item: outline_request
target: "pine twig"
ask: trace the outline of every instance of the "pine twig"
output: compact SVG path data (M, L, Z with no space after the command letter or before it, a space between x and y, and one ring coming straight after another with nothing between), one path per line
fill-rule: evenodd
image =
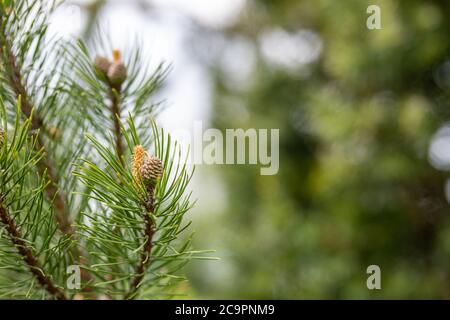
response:
M30 271L44 289L58 300L69 300L64 292L64 291L57 287L49 276L45 274L40 265L38 259L34 255L32 250L22 238L22 235L14 219L10 217L8 210L4 206L0 201L0 221L6 226L6 230L12 242L27 265Z
M122 89L122 85L127 77L127 69L121 58L121 52L117 49L113 49L113 60L111 63L107 58L101 57L97 57L98 68L103 71L109 88L109 98L111 102L110 108L114 125L113 132L114 130L115 145L116 151L122 166L125 166L124 157L123 136L122 138L120 118L121 120L121 108L120 104Z
M109 108L113 124L113 128L112 129L115 142L115 150L123 167L125 166L124 155L124 147L120 121L121 117L121 105L122 85L127 77L127 70L124 64L121 60L121 52L116 48L113 52L113 61L111 61L106 57L97 55L94 60L94 65L96 70L101 77L99 79L107 85L106 95L110 102Z
M41 136L37 135L36 148L38 150L43 150L46 156L43 161L39 166L40 173L42 174L46 171L50 180L45 193L50 200L54 199L55 207L55 217L58 223L59 229L64 233L70 235L74 233L72 226L72 222L69 215L66 211L66 207L63 193L57 190L57 185L58 179L54 163L50 157L47 149ZM21 105L22 113L27 117L31 117L33 110L33 104L30 100L28 94L22 81L22 76L11 47L4 33L4 29L0 36L3 41L0 44L0 55L2 56L6 53L8 65L3 67L10 69L7 73L8 79L15 95L21 100ZM38 115L34 114L32 118L31 126L32 130L38 130L46 126L43 121Z
M136 185L144 185L146 190L143 203L145 210L143 214L144 226L144 243L143 250L140 261L135 270L135 278L130 282L130 291L126 294L125 299L133 299L136 295L138 288L145 276L145 272L151 262L151 253L153 246L153 237L155 233L155 223L151 216L155 214L155 192L156 182L161 178L164 169L160 160L154 157L149 157L142 146L140 144L134 148L133 165L132 174Z
M155 211L154 202L154 186L150 184L147 188L148 194L148 199L145 204L145 212L143 213L144 223L145 245L144 243L143 251L140 262L136 268L135 274L136 274L130 285L130 290L124 299L134 299L136 293L145 275L146 270L151 261L151 253L153 245L153 237L155 232L155 228L154 223L150 216Z
M110 92L111 108L112 117L114 125L114 134L116 150L120 161L123 166L125 166L124 159L124 153L123 140L121 132L121 125L120 120L121 116L120 97L120 93L121 91L120 86L116 87L111 86Z

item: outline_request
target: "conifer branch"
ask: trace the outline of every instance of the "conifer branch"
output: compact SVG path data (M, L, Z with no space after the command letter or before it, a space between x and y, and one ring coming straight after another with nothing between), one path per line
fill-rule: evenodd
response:
M3 66L6 72L8 82L17 98L21 100L21 110L25 118L31 118L31 129L37 131L45 127L44 121L36 114L31 117L33 110L33 103L30 99L22 80L23 78L15 56L12 50L12 47L2 26L0 25L1 30L0 39L0 55L3 59ZM46 194L49 200L54 201L55 207L55 217L58 223L59 228L64 234L73 235L72 222L66 208L63 191L58 191L57 185L59 181L53 161L50 156L46 146L41 136L37 134L36 150L43 150L46 156L40 165L38 166L41 174L47 173L50 181L46 189Z
M149 157L142 146L138 145L134 149L132 174L136 185L143 184L146 190L143 199L143 205L145 209L143 214L144 228L144 243L140 261L135 270L135 275L130 284L130 289L125 298L128 299L133 299L141 283L145 276L145 272L151 261L151 253L153 245L153 238L155 231L155 223L152 217L155 213L155 187L157 182L161 177L163 173L163 166L160 160L154 157Z
M127 128L122 124L122 134L129 150L134 150L132 167L122 167L115 151L109 146L101 143L91 135L87 135L88 140L92 143L99 157L95 163L87 159L82 159L73 174L82 180L85 186L93 190L88 196L102 205L86 214L87 220L77 227L78 232L88 240L87 249L91 254L90 261L98 261L87 268L97 276L95 287L108 293L108 296L128 299L143 298L161 294L161 287L169 287L185 279L176 273L192 259L198 259L202 251L190 251L191 239L177 241L178 236L190 225L183 225L183 217L192 206L190 195L186 190L193 173L188 171L182 159L174 157L181 150L163 130L158 129L155 123L150 120L153 146L150 152L156 156L151 156L141 145L133 120L130 116L127 120Z
M97 56L94 63L84 42L46 41L48 22L46 1L32 0L7 2L0 2L0 225L1 275L0 296L12 297L69 299L75 297L99 299L103 297L126 299L145 298L157 295L170 296L168 292L160 289L172 287L185 279L178 271L192 259L199 259L202 252L191 250L191 238L178 238L190 225L184 221L184 216L192 207L191 194L187 189L193 174L182 157L180 146L147 118L154 115L161 104L152 103L152 95L161 85L167 70L161 63L153 73L143 66L144 59L139 45L122 60L120 51L113 50L113 60ZM78 294L67 291L60 285L67 280L67 268L75 260L82 266L81 277L83 284ZM133 169L125 160L135 150ZM123 114L128 114L126 124L122 123ZM48 136L41 137L38 132L45 130ZM81 138L84 134L90 143L85 144ZM153 157L140 144L146 144ZM88 127L93 134L85 134ZM138 160L136 148L141 152ZM79 160L73 169L74 159Z
M136 268L135 277L130 284L130 290L124 299L133 299L135 296L140 284L144 278L146 269L150 265L151 261L151 253L153 245L153 236L155 232L155 226L151 216L155 212L154 201L154 186L148 186L148 198L144 205L146 210L143 214L144 224L144 243L143 251L141 255L141 260Z
M122 112L121 105L122 86L127 77L127 69L121 59L122 59L120 50L114 48L113 53L113 61L109 61L108 58L101 56L97 56L94 62L96 68L102 80L106 82L108 90L107 94L110 101L109 110L110 108L113 125L113 131L115 143L115 148L120 161L123 166L125 166L124 154L124 146L123 137L121 131L121 125L120 121Z
M0 220L5 226L9 237L11 241L35 278L36 278L41 286L52 296L59 300L68 300L65 292L56 286L51 279L43 270L39 263L38 259L34 256L33 251L22 238L22 234L13 218L12 218L2 202L0 200Z

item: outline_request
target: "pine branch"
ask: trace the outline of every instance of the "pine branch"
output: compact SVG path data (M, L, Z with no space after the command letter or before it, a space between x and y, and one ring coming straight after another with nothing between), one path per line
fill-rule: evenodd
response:
M19 275L31 274L39 284L51 297L62 300L66 300L68 296L55 283L53 279L61 281L61 272L55 272L51 265L57 262L64 271L66 261L63 257L52 254L59 251L62 255L69 247L72 241L67 237L54 237L56 230L56 226L50 210L43 206L44 189L49 182L36 176L35 171L37 165L43 158L42 150L35 151L37 140L37 136L30 136L30 132L32 120L28 118L21 123L22 116L20 102L16 106L15 120L13 124L14 130L9 132L5 106L0 97L0 116L1 122L0 133L0 223L4 228L0 234L0 247L2 251L2 259L0 259L0 269L11 268ZM10 288L14 287L18 291L24 289L20 282L11 278ZM27 297L30 289L26 289ZM24 263L18 263L20 258ZM40 264L40 259L45 264Z
M72 91L76 91L79 98L85 101L79 105L85 117L105 140L109 140L111 131L105 130L105 123L111 124L114 139L113 144L115 150L120 142L124 153L126 153L123 137L119 137L120 133L118 125L125 115L132 115L136 120L136 129L143 140L148 140L149 134L147 121L140 122L149 117L156 117L163 107L163 102L154 100L154 94L161 86L170 69L165 63L161 63L154 69L150 68L148 59L149 55L142 52L140 43L134 43L130 46L131 50L118 51L105 37L105 30L99 29L89 45L79 40L76 46L67 46L66 53L74 63L73 70L77 76L70 85ZM113 52L113 60L108 56ZM119 109L113 110L117 103ZM120 118L115 116L119 110Z
M116 49L113 52L113 63L109 62L105 57L97 57L97 63L99 63L98 59L100 59L100 63L97 67L100 74L107 83L109 92L108 93L111 104L110 108L112 115L112 119L114 127L114 135L116 152L122 165L125 166L124 155L123 138L121 132L121 125L120 121L121 117L121 105L120 105L122 90L122 85L127 77L127 70L124 64L121 60L121 52Z
M193 174L187 167L178 144L152 121L148 121L150 115L154 116L159 105L152 102L153 93L160 87L168 69L162 63L152 72L142 64L147 56L138 48L125 53L123 61L118 50L113 51L113 61L98 56L94 61L82 41L76 46L66 42L46 42L47 19L45 1L39 0L0 2L0 162L0 225L5 227L0 230L0 270L5 282L0 283L0 296L35 298L69 299L72 295L60 286L66 281L67 266L73 264L74 257L82 267L82 280L81 296L88 298L110 297L132 299L157 295L170 296L166 289L185 279L178 272L189 261L202 252L191 250L191 238L178 237L190 226L182 220L192 206L191 195L187 190ZM141 167L131 167L127 160L138 146L141 150ZM85 143L81 140L88 126L94 135L85 135L91 143ZM75 159L80 159L74 173L72 165ZM48 134L42 138L39 134L39 130ZM121 122L127 113L126 126ZM68 193L73 190L80 190L78 194ZM77 224L72 227L71 215ZM140 143L149 147L146 152Z
M35 135L35 151L43 151L45 157L37 165L39 175L50 179L45 188L45 194L53 210L53 216L59 230L73 241L76 241L70 212L71 200L66 195L62 188L72 186L76 182L68 180L65 174L70 170L71 157L77 157L83 151L83 147L59 148L60 144L58 134L53 135L49 130L53 129L59 131L51 122L57 122L68 131L73 130L66 141L70 145L77 145L71 142L75 140L77 130L85 126L74 116L76 108L69 108L76 101L69 95L66 84L59 77L63 66L67 61L57 53L61 48L53 43L43 44L47 29L47 17L43 9L44 3L39 0L25 3L15 3L14 8L10 10L4 7L0 7L0 55L3 68L3 84L11 89L1 93L7 98L15 97L21 100L21 112L24 118L31 118L31 124L30 128ZM85 253L79 243L62 253L77 263ZM50 66L43 63L48 60L50 54L57 54L52 58L57 60ZM91 279L91 274L83 272L82 279L88 283ZM45 141L37 132L43 131L48 133L49 140ZM50 9L55 4L51 2ZM48 68L48 74L43 70Z
M68 300L67 296L60 288L56 287L51 279L42 269L37 258L34 256L33 251L22 238L22 234L13 218L11 218L9 213L2 202L0 200L0 220L6 227L7 232L13 245L14 245L28 267L30 271L38 281L41 286L52 296L59 300Z
M136 274L135 278L131 281L130 285L130 289L128 293L125 297L125 299L133 299L136 295L138 288L145 276L145 272L151 261L151 253L153 245L153 238L155 231L155 227L154 223L150 217L155 213L154 201L155 203L154 194L154 186L149 185L147 195L148 193L148 199L145 203L146 210L143 214L144 226L144 244L143 251L141 255L141 259L136 269Z
M66 208L63 191L58 191L57 185L59 180L56 171L54 163L41 136L38 135L36 146L36 150L43 149L46 156L43 162L38 166L41 174L47 173L50 181L46 189L47 196L50 201L54 201L55 207L55 217L62 232L69 235L73 234L72 222ZM31 117L34 105L30 98L24 85L23 78L16 58L12 50L12 47L8 39L5 30L0 23L0 56L5 58L3 62L7 76L7 80L17 98L21 100L22 114L27 118ZM36 131L46 127L43 120L35 113L32 118L31 128Z
M116 151L89 135L87 136L100 157L94 162L83 158L74 173L92 192L88 196L99 203L97 207L85 214L86 220L76 228L88 240L86 245L90 254L89 261L94 264L84 267L97 276L95 287L113 297L131 299L163 294L167 296L167 291L161 292L162 287L166 288L184 279L176 274L187 262L194 258L202 258L194 254L203 252L190 251L190 238L186 241L177 238L190 224L183 225L183 217L191 208L190 194L185 192L192 177L179 155L179 146L152 122L148 121L152 126L148 129L152 135L151 155L142 148L132 117L127 119L128 129L121 125L123 138L127 144L127 150L134 151L132 168L126 164L124 168L118 159Z
M130 289L128 293L125 297L127 299L133 299L136 295L138 289L145 276L147 268L151 261L151 253L153 245L153 237L155 233L155 222L153 218L155 214L155 188L158 180L162 177L164 169L160 159L153 157L149 157L144 148L140 144L134 148L133 161L133 168L132 172L136 185L142 184L146 190L144 198L144 203L145 211L143 215L144 227L144 243L140 261L136 269L136 273L135 277L130 284Z

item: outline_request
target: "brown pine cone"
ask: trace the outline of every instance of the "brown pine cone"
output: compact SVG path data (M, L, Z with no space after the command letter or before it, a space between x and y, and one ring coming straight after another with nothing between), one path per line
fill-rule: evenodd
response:
M110 67L107 74L109 79L112 84L120 86L126 80L127 76L127 69L123 63L121 62L114 62Z
M107 75L110 68L112 64L110 60L105 57L101 56L96 56L94 61L94 65L98 71L104 74L105 75Z
M141 176L145 184L150 185L155 185L157 180L160 179L163 173L163 166L161 160L157 159L156 157L150 156L145 159L142 165L141 170Z

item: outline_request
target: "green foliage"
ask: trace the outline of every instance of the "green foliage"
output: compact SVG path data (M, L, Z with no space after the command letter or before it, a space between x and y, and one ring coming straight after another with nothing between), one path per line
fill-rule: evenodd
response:
M89 258L90 266L84 267L97 276L101 281L95 283L96 287L102 288L108 295L121 297L127 291L129 281L135 276L133 267L139 263L140 253L143 249L142 232L145 188L141 184L137 184L131 174L131 169L127 164L124 168L115 154L92 136L87 136L97 152L96 162L84 159L75 172L92 192L87 196L96 201L97 206L84 213L85 223L77 227L82 236L87 239L86 247L90 254ZM186 189L192 177L193 172L189 172L179 155L179 147L171 142L171 138L153 124L153 154L162 160L165 170L163 177L156 185L156 197L155 210L149 217L156 222L157 235L153 238L152 263L142 283L143 289L138 297L160 296L164 297L170 295L170 291L161 292L161 287L172 285L185 278L176 275L177 271L200 252L190 251L190 238L183 243L174 244L179 236L190 224L182 224L184 215L192 206L190 194L186 194ZM141 144L132 120L130 117L127 122L127 128L121 127L129 149Z
M1 133L0 238L0 294L1 298L64 299L77 298L144 299L180 294L169 289L185 279L179 271L193 258L201 258L201 252L191 250L191 238L181 235L191 224L183 222L183 218L192 205L188 188L192 175L180 155L179 146L149 118L155 115L160 104L152 102L152 95L160 86L167 70L162 63L154 72L143 66L142 53L137 43L131 43L123 61L129 74L121 87L112 86L95 68L86 44L47 37L48 18L55 6L53 1L31 1L0 2L0 113L3 129ZM154 208L145 207L145 199L154 196L133 178L130 164L133 148L142 142L164 164L164 173L156 187ZM81 286L80 290L67 288L68 265L81 265ZM99 53L103 38L96 38L93 51ZM154 235L148 237L150 222ZM124 126L122 114L129 114Z
M429 164L428 147L435 131L448 117L448 93L437 87L433 75L449 57L450 45L447 39L450 22L447 18L450 7L449 1L338 1L256 0L247 2L245 13L230 26L216 33L220 47L211 49L212 40L205 44L212 53L207 59L215 80L214 114L212 127L280 128L280 173L273 177L261 177L257 171L242 167L221 168L218 174L226 195L224 207L208 213L202 226L214 228L210 235L198 234L198 245L213 242L219 256L223 256L222 269L204 265L192 270L192 278L200 296L271 299L269 298L448 298L450 231L449 207L445 192L447 174L436 170ZM272 32L294 38L305 35L301 47L311 48L318 38L321 44L320 55L310 63L275 64L268 56L280 55L283 37L268 49L260 44ZM368 4L377 4L381 6L382 29L370 31L365 27ZM368 290L366 268L372 264L380 265L382 272L382 290ZM235 76L243 62L233 63L230 58L243 47L251 66L244 81L236 83L243 75Z
M0 206L3 214L7 214L15 221L25 243L34 253L40 265L37 271L49 277L60 286L64 285L65 271L69 261L66 253L71 245L71 239L66 236L56 237L57 227L54 222L51 205L44 200L44 192L47 182L45 178L36 174L36 166L43 156L42 150L35 152L36 138L29 135L31 120L21 121L20 100L13 123L8 124L5 106L0 98L0 117L5 134L0 156ZM11 241L19 239L13 239L7 226L2 226L0 234L0 291L0 297L37 299L38 298L53 298L40 285L31 271L30 266L12 245Z

